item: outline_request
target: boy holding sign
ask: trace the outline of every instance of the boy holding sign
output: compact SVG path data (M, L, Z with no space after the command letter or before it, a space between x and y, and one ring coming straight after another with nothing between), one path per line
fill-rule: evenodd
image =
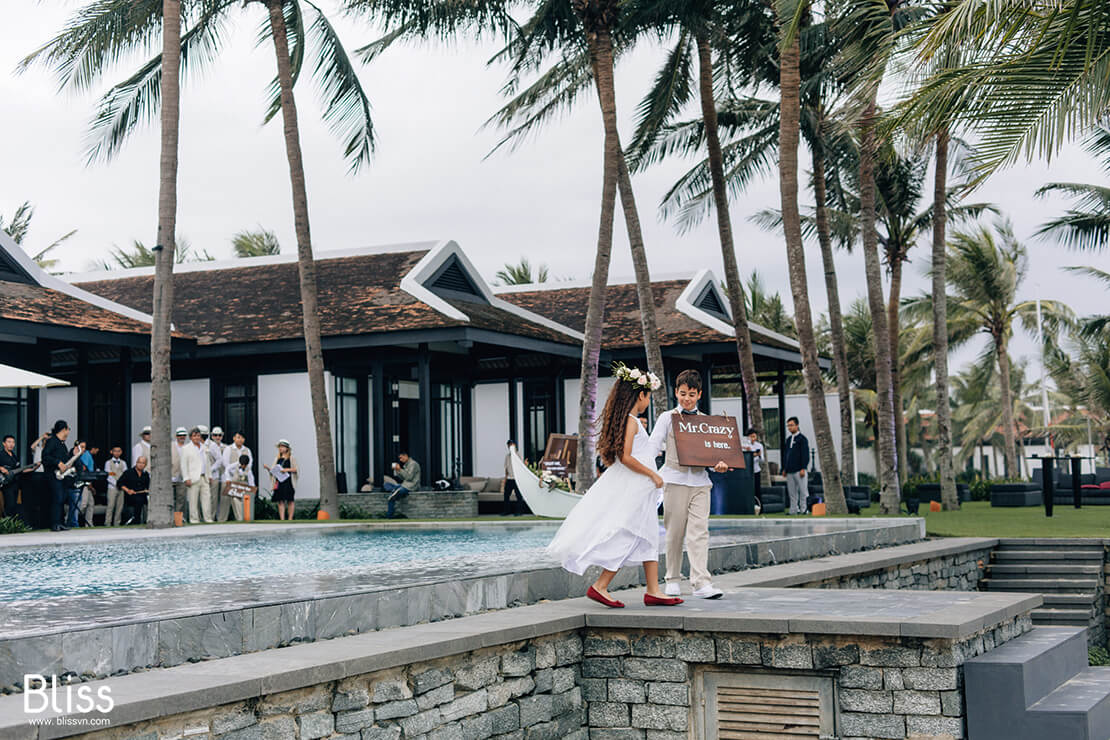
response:
M666 596L676 596L680 594L682 555L684 541L690 564L690 577L694 597L712 599L721 598L723 592L713 586L708 569L708 523L711 484L705 467L681 466L672 429L674 415L699 415L698 404L702 394L702 378L696 370L686 370L677 375L675 394L678 406L659 415L651 435L652 448L657 455L665 451L665 463L658 471L664 482L664 524L666 531ZM729 466L722 460L717 462L713 469L718 472L728 472Z

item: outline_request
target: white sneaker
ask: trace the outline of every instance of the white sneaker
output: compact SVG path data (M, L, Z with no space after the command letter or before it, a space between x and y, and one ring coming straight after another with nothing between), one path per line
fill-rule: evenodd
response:
M715 587L711 584L708 584L693 591L693 595L698 598L705 599L717 599L723 597L723 591Z
M665 585L664 592L666 596L671 597L677 597L681 595L680 587L679 583L675 582L670 582Z

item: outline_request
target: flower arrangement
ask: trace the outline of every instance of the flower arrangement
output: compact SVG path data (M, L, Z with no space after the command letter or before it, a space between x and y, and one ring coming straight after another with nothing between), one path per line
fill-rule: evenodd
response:
M662 383L658 377L654 374L649 372L644 372L636 368L631 368L622 363L616 362L611 367L614 374L619 380L629 382L639 387L643 390L649 390L653 391L657 390L661 387Z
M570 492L571 488L569 480L556 475L550 471L542 469L537 465L533 465L529 464L528 467L548 490L561 490Z

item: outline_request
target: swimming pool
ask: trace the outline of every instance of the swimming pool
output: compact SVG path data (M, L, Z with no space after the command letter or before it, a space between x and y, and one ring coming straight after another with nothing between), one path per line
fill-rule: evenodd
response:
M30 548L0 549L0 602L67 596L75 596L200 583L213 583L246 578L258 579L279 578L308 573L333 573L388 564L542 549L553 537L557 524L541 523L531 526L482 526L436 529L368 529L356 528L292 531L276 533L145 539L123 539L94 544L63 544Z

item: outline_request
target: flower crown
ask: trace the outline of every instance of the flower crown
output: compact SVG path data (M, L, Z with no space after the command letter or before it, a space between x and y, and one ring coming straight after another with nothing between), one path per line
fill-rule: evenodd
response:
M658 390L662 384L658 377L654 374L650 372L646 373L636 368L630 368L622 363L613 363L612 370L615 376L618 380L630 382L642 390Z

